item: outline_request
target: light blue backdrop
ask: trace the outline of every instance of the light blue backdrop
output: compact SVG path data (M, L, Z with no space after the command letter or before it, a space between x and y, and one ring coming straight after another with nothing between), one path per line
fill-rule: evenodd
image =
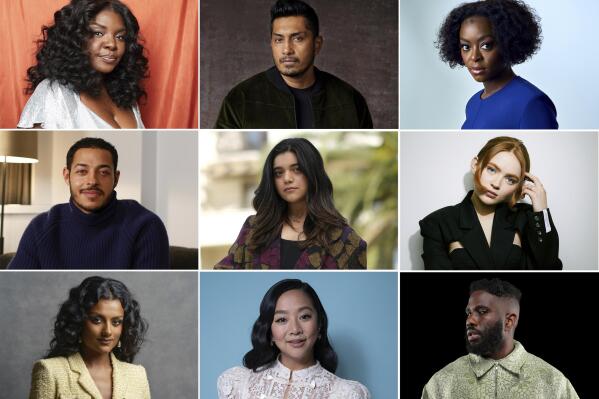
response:
M534 84L546 93L556 105L560 129L599 129L599 80L597 76L599 61L599 52L593 44L597 36L596 24L599 19L599 0L525 0L540 16L544 39L539 52L526 62L514 67L515 72ZM464 108L469 98L482 88L482 84L475 82L465 68L457 67L453 69L439 59L438 51L434 46L437 31L447 14L465 0L400 0L400 128L405 129L459 129L465 118Z
M367 386L374 398L398 398L397 371L398 338L397 333L397 271L385 272L305 272L301 273L273 272L200 272L200 389L202 398L217 398L216 383L218 375L228 368L242 364L242 358L251 347L250 335L252 326L259 313L259 305L266 291L275 283L286 278L297 278L309 283L317 292L329 318L329 336L340 361L336 374L343 378L356 380Z

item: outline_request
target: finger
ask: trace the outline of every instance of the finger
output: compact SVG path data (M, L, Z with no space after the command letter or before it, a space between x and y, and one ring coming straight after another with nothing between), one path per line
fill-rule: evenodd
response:
M528 172L526 172L525 175L527 177L536 185L541 185L542 187L542 183L538 177Z

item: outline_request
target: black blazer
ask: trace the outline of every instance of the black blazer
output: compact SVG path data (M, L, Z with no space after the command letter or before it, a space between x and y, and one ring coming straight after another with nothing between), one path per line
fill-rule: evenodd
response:
M546 233L543 212L533 212L531 204L518 203L512 210L505 204L498 205L494 215L490 248L488 244L471 200L472 191L470 191L461 203L435 211L419 222L422 235L424 239L422 256L426 269L562 269L562 264L558 257L559 240L557 231L553 223L549 209L547 209L551 231ZM449 243L459 241L463 247L449 253ZM513 244L516 230L520 232L522 247Z

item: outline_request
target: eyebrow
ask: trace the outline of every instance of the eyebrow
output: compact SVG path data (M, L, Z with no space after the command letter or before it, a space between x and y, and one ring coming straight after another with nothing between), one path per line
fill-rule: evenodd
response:
M284 169L284 167L282 166L276 166L272 169L276 170L279 169ZM295 163L289 166L290 167L297 167L300 165L297 163Z
M491 35L485 35L475 40L478 42L479 42L488 38L495 40L495 38ZM459 40L462 41L470 43L470 41L461 37L460 36Z
M308 32L306 31L299 31L301 32L296 32L292 33L289 35L287 36L293 37L305 34ZM280 33L273 32L272 35L275 36L280 37L284 37L286 36Z
M94 25L103 29L107 29L107 27L103 25L93 21L89 23L91 24L89 25ZM117 33L126 31L126 27L123 27L123 28L117 31Z
M73 167L82 167L89 168L90 166L90 165L82 163L78 163ZM102 168L108 168L112 169L112 166L108 164L102 164L97 167L97 169Z
M315 310L311 307L309 306L305 306L298 309L298 312L304 310L308 310L313 311ZM274 312L274 314L281 313L281 314L285 314L289 313L288 311L284 310L278 310Z

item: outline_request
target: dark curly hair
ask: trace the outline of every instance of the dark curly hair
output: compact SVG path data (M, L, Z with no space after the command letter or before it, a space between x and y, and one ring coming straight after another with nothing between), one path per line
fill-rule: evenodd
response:
M78 93L84 92L94 96L99 96L103 84L114 103L121 108L133 107L138 98L147 96L139 81L147 76L148 60L143 54L144 49L138 38L139 26L137 20L128 7L118 0L72 0L69 4L54 13L54 25L42 27L42 39L38 40L37 64L27 69L27 80L29 84L25 93L32 93L42 80L47 79L67 86ZM119 63L111 73L105 75L93 69L90 63L87 44L92 35L89 25L98 13L107 9L113 10L122 17L126 30L125 39L126 47L125 52Z
M522 295L521 291L511 283L507 281L501 280L497 278L491 279L483 279L472 282L469 287L470 295L476 291L483 291L491 294L498 297L512 298L519 302L520 302Z
M124 310L123 328L120 338L121 346L113 349L114 354L120 361L131 362L139 351L144 339L147 328L147 322L140 316L140 306L123 283L117 280L95 276L86 278L79 286L70 289L69 297L61 306L54 325L54 336L50 343L50 349L45 358L61 356L67 357L80 351L80 338L85 320L90 309L101 299L119 299Z
M280 235L284 220L289 223L287 212L287 202L277 193L274 181L275 176L273 167L275 158L279 155L286 152L292 152L296 155L300 171L304 174L308 182L308 188L306 198L308 212L304 224L304 231L306 235L305 246L316 244L327 249L330 241L329 234L333 228L342 228L348 223L335 207L333 197L333 186L324 168L324 162L316 147L305 138L290 138L281 141L272 149L265 160L261 180L255 194L252 204L256 212L255 225L248 239L248 247L253 251L257 251L267 246Z
M448 63L451 68L464 64L461 56L459 34L462 22L472 16L482 16L488 18L493 28L494 36L504 61L509 65L514 65L522 63L534 55L539 49L542 41L540 19L533 9L520 0L481 0L476 2L464 3L452 10L443 23L438 32L436 46L443 61Z
M297 279L285 279L274 284L266 293L260 305L260 314L253 326L251 340L253 348L244 356L243 361L244 366L255 371L259 368L267 365L277 359L280 351L276 345L271 345L272 335L271 328L278 299L284 293L290 290L300 290L311 298L318 317L318 326L320 335L314 346L314 359L319 361L322 367L334 374L337 367L337 356L328 339L327 331L328 327L328 319L323 306L314 290L309 284Z

